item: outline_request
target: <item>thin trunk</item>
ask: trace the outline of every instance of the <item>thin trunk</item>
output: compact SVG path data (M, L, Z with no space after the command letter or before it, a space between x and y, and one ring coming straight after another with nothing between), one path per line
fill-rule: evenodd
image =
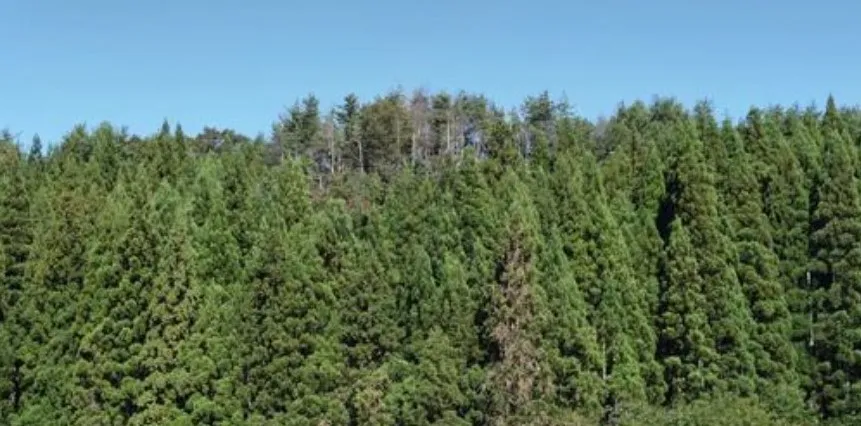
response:
M330 128L329 141L329 149L330 165L329 167L330 171L330 175L334 174L336 166L335 153L335 142L334 133Z
M359 140L357 142L359 154L359 161L361 175L365 173L365 169L363 151L363 147L362 142L363 141Z
M412 133L411 144L411 161L412 165L415 165L417 156L417 140L416 133L419 130L415 130L417 131Z
M21 367L23 362L17 359L14 364L14 368L12 376L12 383L13 387L12 392L13 406L13 410L16 412L20 411L20 406L22 386L21 379Z
M456 135L456 142L455 149L457 153L462 152L465 145L464 127L463 123L458 119L461 117L455 117L455 127L457 132Z
M603 358L602 367L602 379L605 383L606 382L608 377L606 376L608 375L607 370L607 352L606 343L603 339L602 341L602 354Z
M451 118L447 117L446 122L446 154L450 153L451 147L451 124L450 119Z
M808 271L806 275L807 281L808 293L807 297L808 301L809 317L809 341L808 343L810 347L814 347L814 316L813 305L810 301L810 294L812 290L811 281L811 273Z
M401 125L399 116L395 118L396 141L396 155L399 160L402 155L401 140L401 130L400 125Z

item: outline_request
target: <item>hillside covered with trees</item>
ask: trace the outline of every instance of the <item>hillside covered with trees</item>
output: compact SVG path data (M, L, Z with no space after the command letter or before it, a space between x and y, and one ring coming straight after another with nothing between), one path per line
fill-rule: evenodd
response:
M334 111L324 111L310 94L277 120L270 135L254 137L211 127L194 136L166 123L151 136L131 135L117 126L77 127L44 149L37 137L27 150L7 130L0 141L0 424L19 425L787 425L861 424L861 112L828 98L824 108L760 107L737 119L721 117L706 101L687 107L671 98L620 106L611 118L590 123L545 93L526 99L519 110L506 111L480 95L413 92L362 100L351 94Z

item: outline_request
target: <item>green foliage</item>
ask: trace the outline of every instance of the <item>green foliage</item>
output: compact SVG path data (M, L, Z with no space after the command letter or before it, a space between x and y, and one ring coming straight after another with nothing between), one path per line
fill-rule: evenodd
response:
M546 91L526 99L520 109L504 110L481 95L395 91L365 102L350 94L329 114L314 95L305 96L275 123L271 137L250 138L228 129L205 128L195 137L166 122L150 136L134 136L105 122L92 129L77 125L56 145L35 140L26 156L8 131L0 139L0 424L229 425L768 425L856 424L861 406L861 310L861 149L861 114L829 98L824 111L753 107L742 122L719 121L706 101L689 110L671 98L620 106L614 116L596 123L574 116L565 100L554 101Z
M858 184L853 172L854 164L850 142L840 133L830 128L825 134L823 152L823 163L826 174L823 184L819 191L819 200L812 218L811 246L814 257L813 269L814 301L811 347L811 352L817 364L814 380L815 398L821 411L828 416L852 415L858 408L857 388L859 360L857 353L860 344L858 331L861 326L861 315L858 311L856 301L861 294L861 201L858 191Z
M661 410L650 407L636 406L626 410L618 424L624 426L770 426L787 426L794 425L799 426L809 424L805 422L790 422L776 417L754 399L731 397L721 397L707 400L698 400L691 403L678 406L670 410Z

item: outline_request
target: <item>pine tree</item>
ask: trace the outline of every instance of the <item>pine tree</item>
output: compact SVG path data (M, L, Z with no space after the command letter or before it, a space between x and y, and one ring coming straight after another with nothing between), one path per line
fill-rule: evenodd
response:
M858 423L861 276L861 110L839 106L831 96L823 109L751 108L742 123L718 122L709 102L699 102L689 111L671 98L620 106L613 117L589 122L544 92L526 99L520 110L499 108L481 95L416 92L409 100L399 88L362 105L354 94L327 117L312 94L300 100L276 123L272 137L249 137L228 129L206 128L194 137L166 121L150 136L136 136L105 122L90 130L82 123L45 151L37 137L25 153L8 130L0 135L0 424L430 425L845 424Z
M785 292L788 306L792 316L792 332L791 341L795 344L798 360L796 368L800 372L804 388L809 390L812 385L809 381L813 367L808 356L807 349L810 343L812 327L811 316L813 312L814 301L807 277L810 262L809 251L810 210L816 205L816 188L821 175L818 164L818 149L814 142L795 132L789 142L774 131L771 122L762 123L763 132L755 137L772 139L766 143L773 145L774 153L770 158L752 160L751 168L759 171L765 166L774 172L768 175L757 173L763 204L763 209L770 222L775 253L779 260L779 276ZM751 143L749 134L745 139L745 145ZM763 142L753 141L758 144Z
M495 284L489 290L489 314L485 327L491 345L489 349L490 370L488 374L488 388L490 401L489 412L492 424L512 424L513 418L549 394L544 364L545 359L537 340L544 308L542 297L536 284L536 272L535 257L539 242L536 215L524 185L513 172L509 171L504 177L504 187L509 188L510 196L502 201L508 204L506 211L506 229L495 277Z
M539 282L546 297L550 317L541 333L548 359L548 363L553 372L557 405L593 413L599 412L604 402L601 398L603 393L602 379L600 374L603 357L594 326L588 320L589 308L583 295L571 262L563 253L560 233L556 231L545 238L538 259L538 266L541 273Z
M200 287L198 314L192 327L191 334L180 348L180 362L192 372L188 385L195 391L188 399L187 405L191 421L197 424L214 424L227 421L238 422L237 416L241 413L241 406L236 396L239 359L236 349L239 344L238 336L241 307L238 302L246 278L239 255L239 249L228 222L225 197L218 173L220 162L212 158L206 158L198 167L197 175L190 187L193 249L194 280Z
M143 391L144 368L142 364L146 357L142 350L146 332L145 302L151 291L157 253L151 224L150 205L146 198L145 182L141 180L130 181L125 178L115 189L98 218L98 232L87 254L82 299L86 301L78 307L80 341L73 371L75 380L69 391L69 399L75 411L74 424L81 424L126 422L143 408L140 398Z
M689 235L697 265L697 272L708 303L706 309L714 348L719 356L717 362L722 380L718 383L715 391L748 394L753 391L754 362L750 350L750 336L754 324L742 290L732 267L736 254L731 242L725 234L718 211L718 202L712 174L704 162L701 144L689 123L679 123L671 134L676 136L673 148L673 162L669 165L667 184L669 200L665 204L663 217L658 220L663 223L672 223L674 217L680 218ZM668 257L667 262L675 261Z
M31 394L27 399L16 421L25 424L52 423L69 423L69 407L64 395L71 380L70 367L75 361L78 343L81 337L76 320L77 307L83 301L80 296L83 287L86 252L93 230L90 223L102 201L94 190L82 163L61 171L51 166L47 171L56 177L38 186L32 186L34 192L31 205L31 215L40 219L33 222L33 240L30 247L25 272L26 286L22 293L22 313L28 325L28 333L20 341L24 375Z
M145 306L141 316L145 333L140 348L140 357L135 363L140 375L139 393L135 401L139 411L134 413L129 420L130 424L138 425L189 421L185 411L187 403L196 390L188 387L193 372L183 362L182 346L190 337L198 311L201 289L195 278L193 261L195 257L192 246L188 204L173 187L163 183L153 196L150 223L157 225L151 232L155 236L153 273L149 287L142 288L141 298Z
M429 425L435 424L456 425L470 425L458 413L466 404L466 398L458 385L463 361L458 355L458 351L443 331L437 327L431 327L427 338L415 347L412 363L401 359L391 360L386 366L386 372L392 382L384 397L386 411L396 424L406 424Z
M339 327L335 294L325 275L311 230L315 228L311 216L287 228L278 218L276 203L269 201L261 212L261 226L255 233L248 265L249 283L246 294L241 295L241 323L240 342L245 349L242 353L239 396L243 402L245 415L251 421L269 421L282 423L289 419L318 423L346 424L346 409L335 393L340 389L343 361L336 345ZM306 194L295 194L294 202L301 203Z
M488 182L487 171L482 169L483 164L472 156L466 156L458 169L451 172L451 180L446 184L450 186L457 217L457 227L460 231L460 243L464 258L465 276L470 305L475 307L474 315L476 324L483 323L487 316L487 296L485 289L491 284L495 268L500 219L500 213ZM481 334L472 330L477 337L467 356L471 365L483 363L485 356L485 342Z
M24 166L20 152L9 134L5 132L0 138L0 245L3 249L3 274L0 279L0 327L3 331L1 345L5 347L0 360L0 421L7 421L12 414L20 410L25 386L22 368L26 354L21 353L20 343L28 331L22 298L25 285L25 271L32 234L30 228L29 211L30 205Z
M861 201L859 197L857 181L854 175L854 162L849 141L837 130L841 125L832 121L833 111L826 113L826 129L823 150L823 163L826 174L824 184L819 190L819 202L812 218L811 247L815 256L813 283L816 289L813 296L816 303L813 315L813 334L811 351L817 362L815 391L814 398L822 414L827 417L841 417L845 422L850 420L859 407L857 384L858 358L855 350L860 344L857 331L861 325L861 317L854 306L861 292L861 222Z
M679 217L670 224L670 237L666 251L666 262L663 268L664 280L661 292L659 326L660 331L658 353L663 362L667 386L667 400L671 403L694 399L708 394L715 388L721 372L718 363L718 357L708 316L708 301L705 294L704 283L698 272L699 267L690 236Z
M776 411L797 412L803 408L798 379L795 373L796 355L791 343L792 324L784 287L780 281L778 259L772 249L771 227L763 211L758 182L751 167L753 163L750 155L745 151L739 135L727 119L721 126L721 138L728 153L733 173L727 176L725 197L736 250L738 254L738 263L735 267L740 283L746 295L756 326L752 335L758 380L758 393L765 399L775 398L771 403Z

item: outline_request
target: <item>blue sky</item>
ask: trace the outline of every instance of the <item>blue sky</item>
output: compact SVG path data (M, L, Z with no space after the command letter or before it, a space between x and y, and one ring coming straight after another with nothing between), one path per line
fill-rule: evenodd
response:
M365 100L396 87L477 91L506 106L517 106L525 96L547 89L554 95L566 94L578 113L590 117L611 113L619 102L650 98L655 94L675 96L687 103L704 98L712 99L717 109L739 117L752 105L823 102L830 92L843 104L861 102L861 57L857 53L861 40L861 3L856 0L799 1L733 0L714 1L674 0L629 1L389 0L366 1L184 0L0 0L0 126L20 134L24 144L37 132L45 142L55 141L79 122L92 127L105 119L144 135L156 131L164 118L194 133L206 125L233 128L249 134L267 133L280 112L303 95L313 91L327 107L352 90Z

